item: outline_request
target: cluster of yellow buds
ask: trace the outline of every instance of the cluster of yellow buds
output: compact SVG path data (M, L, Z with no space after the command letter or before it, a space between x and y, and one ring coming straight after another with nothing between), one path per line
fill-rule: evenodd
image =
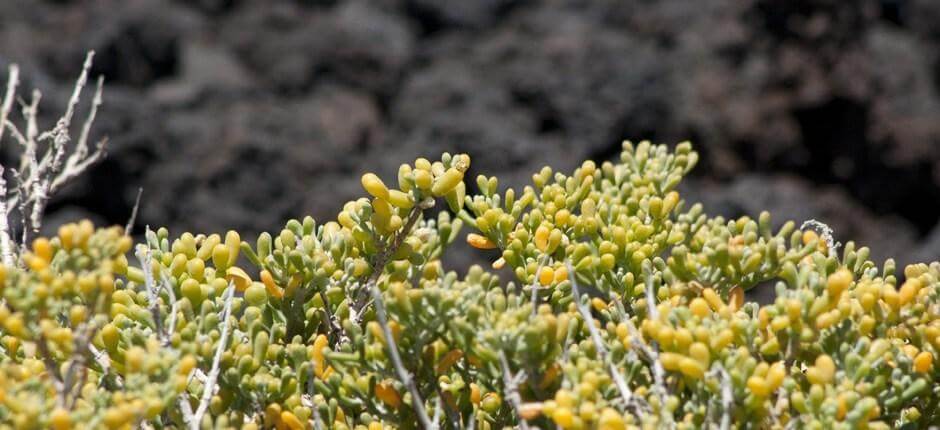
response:
M485 430L527 425L542 428L620 430L646 428L760 427L765 428L924 428L939 423L940 263L909 265L899 274L891 259L879 267L869 259L869 250L849 242L841 250L829 236L788 223L775 226L767 212L731 220L708 216L701 204L686 205L676 187L699 158L687 142L674 146L625 143L618 162L584 162L569 175L543 168L519 194L511 188L500 192L497 178L477 176L478 195L468 195L463 179L470 162L468 156L444 154L438 162L420 158L399 168L396 189L374 173L361 176L365 197L347 203L336 219L319 224L308 216L249 243L238 234L182 234L172 239L167 229L149 230L137 247L121 228L95 229L88 221L61 227L56 237L36 239L14 267L0 267L0 428L150 428L405 429L446 423ZM445 269L440 257L467 224L466 243L493 256L493 269L510 268L515 279L505 283L492 271L472 265L463 276ZM762 306L747 300L746 291L762 284L775 287L774 302ZM427 216L439 198L451 209Z
M149 321L147 311L133 312L124 306L126 297L133 293L122 278L129 270L126 255L133 243L121 228L95 229L89 221L61 226L56 237L35 239L30 250L21 255L22 267L0 267L3 300L0 304L0 325L2 332L0 355L0 385L3 393L0 397L0 422L18 428L121 428L143 420L153 419L167 410L179 384L186 377L177 372L179 354L163 348L157 340L149 337L150 329L137 330Z

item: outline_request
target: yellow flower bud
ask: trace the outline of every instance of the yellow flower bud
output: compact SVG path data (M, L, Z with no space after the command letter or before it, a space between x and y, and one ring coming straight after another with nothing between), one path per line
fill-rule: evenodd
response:
M771 322L771 328L775 331L780 331L788 328L790 324L790 320L788 316L784 315L779 315L781 316L774 317Z
M241 243L240 235L235 231L231 230L226 233L224 245L229 249L229 260L227 266L233 265L237 260L239 256L240 249Z
M701 379L704 375L705 369L703 365L698 361L694 359L687 357L682 357L679 362L679 370L685 375L693 379Z
M565 389L559 389L555 394L555 401L559 407L563 407L570 408L575 406L576 400L573 394L569 390Z
M43 237L39 237L34 240L32 246L34 254L46 262L51 262L53 257L53 250L51 244L47 238Z
M72 423L68 411L62 408L57 408L50 414L50 425L52 429L57 430L68 430L72 428Z
M413 172L415 180L415 183L418 188L423 191L430 191L433 183L433 176L429 170L416 170Z
M830 296L838 298L842 292L846 290L853 280L853 274L847 269L843 267L828 277L827 282L827 289Z
M440 197L446 194L456 187L458 183L463 180L463 172L455 168L450 168L435 180L431 188L432 194L437 197Z
M296 415L289 411L282 411L280 415L281 422L285 425L291 430L304 430L305 426Z
M552 419L555 423L557 425L563 429L568 429L573 427L574 417L570 408L566 407L559 407L553 412Z
M770 386L763 377L757 376L752 376L748 378L747 384L746 384L751 393L758 397L766 397L770 394L771 390Z
M769 368L765 378L767 383L770 387L771 390L775 390L781 386L786 376L786 371L783 362L776 362Z
M260 272L260 278L262 282L265 286L267 293L274 297L279 298L283 297L283 290L277 286L270 272L265 269Z
M66 224L59 227L58 232L59 239L62 247L67 250L70 250L74 245L75 228L73 224Z
M109 323L102 327L101 332L102 340L105 347L107 349L110 351L115 351L118 345L120 337L120 333L115 325Z
M902 306L907 304L911 302L915 297L921 286L920 280L916 279L908 279L901 287L898 293L898 303Z
M314 340L313 347L313 355L312 359L316 376L321 378L325 378L326 369L325 368L325 357L323 351L328 345L328 339L325 335L321 334Z
M430 171L432 165L430 161L425 158L421 157L421 158L416 159L414 164L416 169L426 171Z
M538 277L540 285L546 286L550 285L554 279L554 270L550 267L546 266L541 269Z
M197 364L196 358L192 355L186 355L181 359L179 364L178 373L182 375L187 375L194 369Z
M718 311L724 307L724 303L717 293L711 288L705 288L702 292L702 296L707 302L713 310Z
M830 356L824 354L817 357L815 361L815 366L807 370L806 374L811 383L816 384L825 384L832 381L834 377L836 369L834 362ZM811 375L811 370L815 370L813 378Z
M147 353L141 348L136 346L128 349L125 353L125 367L128 372L137 372L141 370L143 366L143 361Z
M212 254L212 260L215 267L220 270L224 270L228 267L230 259L230 248L223 244L218 244L213 247Z
M701 318L705 318L710 314L710 310L708 304L704 299L700 298L694 298L689 305L689 309L691 310L693 314Z
M899 305L899 294L891 284L884 284L882 292L882 297L886 304L893 310L897 310Z
M201 259L197 258L191 258L187 263L187 270L191 277L194 279L200 280L203 279L205 266L205 262Z
M451 350L442 357L435 368L436 373L441 374L447 372L450 368L454 364L463 356L463 351L459 349Z
M375 385L375 390L376 396L386 404L394 409L399 408L401 401L401 397L390 381L383 381Z
M932 367L933 357L932 353L925 351L921 351L913 360L914 364L914 368L916 372L923 373L929 372Z
M475 233L471 233L467 235L467 243L471 246L478 249L495 249L498 245L492 241L488 238L484 236Z
M407 193L397 190L388 190L388 202L396 207L403 209L411 209L414 205L414 199L411 194Z
M109 429L118 429L124 426L131 417L122 408L116 407L111 407L105 411L102 420L103 424Z
M481 391L479 387L476 383L471 383L470 386L471 391L470 396L471 403L475 405L479 405L482 397Z
M729 304L732 308L732 310L736 310L741 308L743 306L745 297L743 288L739 286L734 286L729 292Z
M679 370L679 362L683 357L679 354L671 352L662 352L659 356L661 364L665 370L674 371Z
M547 250L551 231L548 227L544 225L540 225L536 230L534 237L536 247L541 251L544 252Z
M689 356L698 361L706 368L710 365L710 352L708 348L704 343L700 342L696 342L689 346Z
M483 396L481 403L481 408L485 411L492 413L494 413L498 411L502 403L501 398L499 394L495 392L489 392Z
M227 268L225 280L234 283L236 290L243 293L252 283L251 279L244 270L236 266Z
M366 192L376 198L384 200L388 200L389 196L389 190L381 179L373 173L365 173L361 179L361 183Z

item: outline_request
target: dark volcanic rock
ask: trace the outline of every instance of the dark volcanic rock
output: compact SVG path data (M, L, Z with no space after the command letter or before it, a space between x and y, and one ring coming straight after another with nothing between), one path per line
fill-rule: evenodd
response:
M139 186L145 189L140 223L206 231L238 228L251 233L279 228L289 216L331 217L346 199L360 194L358 178L365 169L392 176L400 163L446 151L468 151L474 158L471 174L499 175L505 185L520 186L544 163L566 171L585 158L600 160L616 157L622 139L668 141L692 140L704 157L686 188L689 200L704 200L709 211L732 217L770 209L778 220L815 218L833 225L841 241L852 239L872 247L876 259L894 255L902 261L936 259L940 196L940 3L928 0L851 2L735 0L624 2L620 0L435 1L419 0L334 0L58 1L0 0L0 67L16 60L23 68L24 86L44 89L44 121L51 121L64 105L86 49L98 50L95 71L106 74L108 85L94 136L111 136L110 158L69 188L50 207L53 221L81 212L123 225Z

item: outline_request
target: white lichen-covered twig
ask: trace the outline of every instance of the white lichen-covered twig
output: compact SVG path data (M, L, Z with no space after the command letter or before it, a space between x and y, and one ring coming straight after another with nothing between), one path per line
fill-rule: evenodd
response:
M421 396L415 384L412 376L405 368L401 359L394 336L388 322L385 308L381 293L374 282L369 282L366 286L371 293L376 314L379 323L389 351L389 355L399 379L410 392L412 399L412 406L423 428L427 429L431 429L434 425L427 413Z
M154 321L157 337L162 343L166 337L162 324L159 306L159 291L154 279L152 267L151 250L145 245L142 244L137 246L135 254L143 269L145 289L147 293L149 305L148 307L152 315ZM147 229L149 232L149 225Z
M510 370L509 363L503 350L499 351L499 358L506 392L506 396L514 410L518 421L518 427L522 430L528 430L528 425L522 414L522 402L521 397L518 391L518 385L525 376L524 372L513 375Z
M435 430L439 429L439 424L441 416L442 406L441 397L437 397L435 400L435 410L431 429Z
M658 349L655 344L650 348L640 340L639 334L631 321L630 327L633 340L634 346L642 350L650 358L654 382L654 391L658 393L662 405L664 403L668 394L665 384L665 371L659 358ZM655 299L654 284L653 274L649 267L644 267L644 274L646 278L646 289L647 307L649 318L655 320L659 318L658 310ZM671 419L668 413L662 413L664 418Z
M629 388L620 371L610 357L606 347L594 322L594 320L590 312L582 301L575 274L575 271L569 260L566 264L572 288L572 292L574 300L579 312L584 320L596 349L599 358L606 364L617 389L625 406L629 407L634 404L637 413L642 412L642 405L637 405L632 392Z
M102 369L102 373L108 373L110 370L110 356L104 351L99 349L92 344L88 345L90 352L96 361Z
M156 337L165 346L169 346L171 341L171 334L175 329L178 310L178 304L172 286L168 283L169 275L166 268L161 267L160 277L159 282L155 279L152 270L147 270L152 268L152 258L151 249L144 245L138 245L135 254L140 262L143 269L144 277L144 284L148 297L148 307L154 321ZM172 304L168 314L169 318L168 324L164 325L159 303L161 290L166 290L168 297L168 302ZM149 233L150 231L149 226L145 229Z
M800 230L805 230L808 228L812 228L827 245L828 254L831 256L836 255L836 253L841 244L834 239L834 232L831 227L824 223L814 219L811 219L806 221L801 225Z
M531 288L531 295L532 315L533 317L537 315L538 302L539 276L544 266L544 262L539 259L539 263L536 269L535 274L533 281L530 286Z
M227 288L223 294L224 302L224 307L220 319L222 323L222 331L218 341L212 365L208 374L204 382L200 401L195 411L192 410L187 392L184 390L179 399L179 404L185 421L190 430L197 430L201 428L202 419L209 406L211 399L217 388L216 383L220 370L220 364L223 354L226 349L231 325L228 320L231 312L235 289L234 283L230 282Z
M731 421L731 412L734 400L733 395L732 383L730 375L722 365L715 365L712 370L708 373L708 377L715 377L719 380L721 397L720 400L722 407L722 417L720 423L720 430L729 430Z
M619 298L612 296L611 301L615 304L627 327L631 338L630 344L632 349L646 357L650 364L653 378L653 385L652 390L657 396L661 405L665 404L668 393L665 383L665 370L660 361L658 351L655 345L650 346L643 342L642 337L627 312ZM653 279L651 271L648 267L644 267L644 275L646 279L646 295L648 312L651 318L658 318L658 309L656 309ZM660 408L661 416L666 424L672 424L672 417L664 408Z
M42 94L34 89L29 103L21 102L21 111L25 125L22 129L9 118L19 81L19 69L15 66L10 66L6 92L0 107L0 144L6 131L21 148L18 165L11 170L0 166L0 251L4 264L15 265L20 250L27 242L32 234L38 233L42 225L42 217L51 196L63 186L104 157L106 139L102 139L91 149L89 143L90 131L102 100L103 78L99 77L88 115L83 124L74 145L70 145L72 121L79 103L81 94L88 81L94 53L88 52L81 73L75 84L65 112L51 130L40 132L38 124L38 107ZM18 226L21 230L19 243L15 242L11 218L18 220ZM11 172L12 186L8 186L6 172Z
M179 303L178 303L172 286L168 280L169 276L166 272L166 267L161 274L161 285L165 291L167 291L169 302L172 303L169 314L169 320L167 325L169 332L164 331L164 336L163 343L165 347L171 344L171 333L175 331Z
M775 425L779 426L781 421L780 417L783 415L789 404L788 401L788 395L784 389L778 388L776 392L776 400L770 410L770 414L773 421Z
M90 353L97 360L97 353L93 352L91 340L96 330L95 325L85 324L76 330L78 334L74 339L74 352L63 372L61 366L56 361L48 347L46 337L40 333L36 346L37 351L52 379L53 386L56 392L56 406L71 409L80 396L80 392L87 377L87 357Z
M8 218L6 215L8 213L6 196L7 190L4 174L4 168L0 164L0 254L5 265L11 266L15 263L14 250L14 244L11 235ZM12 65L9 69L9 73L6 91L0 107L0 144L2 144L3 137L7 120L12 107L18 82L18 75L19 71L17 65Z

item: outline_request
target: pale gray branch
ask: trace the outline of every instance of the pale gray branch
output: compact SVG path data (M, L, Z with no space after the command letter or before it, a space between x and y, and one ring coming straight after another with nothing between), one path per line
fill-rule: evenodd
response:
M141 186L138 191L132 211L130 216L124 229L124 235L130 235L132 231L138 212L140 204L143 189Z
M520 372L517 376L512 374L504 351L500 350L499 355L500 363L503 375L504 384L506 388L506 396L512 406L517 418L520 430L528 430L528 423L522 416L522 402L518 390L518 385L520 381L520 377L524 377L524 373Z
M19 82L18 68L11 66L6 91L0 109L0 140L8 129L21 148L18 163L10 169L16 187L8 187L4 169L0 166L0 213L4 219L0 221L0 252L6 265L15 264L19 249L26 245L31 235L39 232L44 212L51 196L68 182L84 172L92 165L104 157L104 145L107 140L102 140L93 151L89 151L88 140L91 129L102 101L103 79L99 78L88 116L84 122L76 145L70 150L70 129L83 89L87 84L94 54L93 50L86 55L81 73L75 83L64 114L58 120L52 129L45 131L39 130L38 109L43 94L33 89L29 102L20 101L24 126L20 129L9 118L15 98L15 91ZM22 229L18 243L13 238L10 216L16 216L18 220L17 228Z
M13 266L15 263L15 245L12 239L7 215L8 211L7 204L7 192L6 183L3 166L0 164L0 253L2 257L3 264L7 266ZM19 68L15 65L9 66L9 73L6 92L0 107L0 144L2 144L3 135L6 128L7 119L11 110L15 96L16 89L19 83Z
M221 316L222 330L215 353L211 368L204 384L200 402L195 412L192 412L186 399L180 404L184 409L184 416L190 429L193 430L199 430L203 416L208 408L212 397L217 388L216 383L220 370L220 362L225 350L231 326L229 322L229 318L231 311L235 288L231 281L223 294L224 300L224 308ZM186 413L186 409L190 409L189 414Z
M582 303L574 269L570 261L566 261L567 268L572 288L572 292L575 303L588 329L600 359L607 364L608 370L623 401L627 408L635 403L633 394L616 365L611 358L597 328L594 323L594 319L584 303Z
M400 380L407 388L411 394L412 398L412 406L423 428L428 429L432 428L432 424L430 418L427 414L423 401L410 373L405 369L400 356L397 345L390 327L388 323L383 299L379 290L375 283L371 281L367 284L373 298L373 302L376 312L378 321L382 328L384 337L386 341L395 370Z

